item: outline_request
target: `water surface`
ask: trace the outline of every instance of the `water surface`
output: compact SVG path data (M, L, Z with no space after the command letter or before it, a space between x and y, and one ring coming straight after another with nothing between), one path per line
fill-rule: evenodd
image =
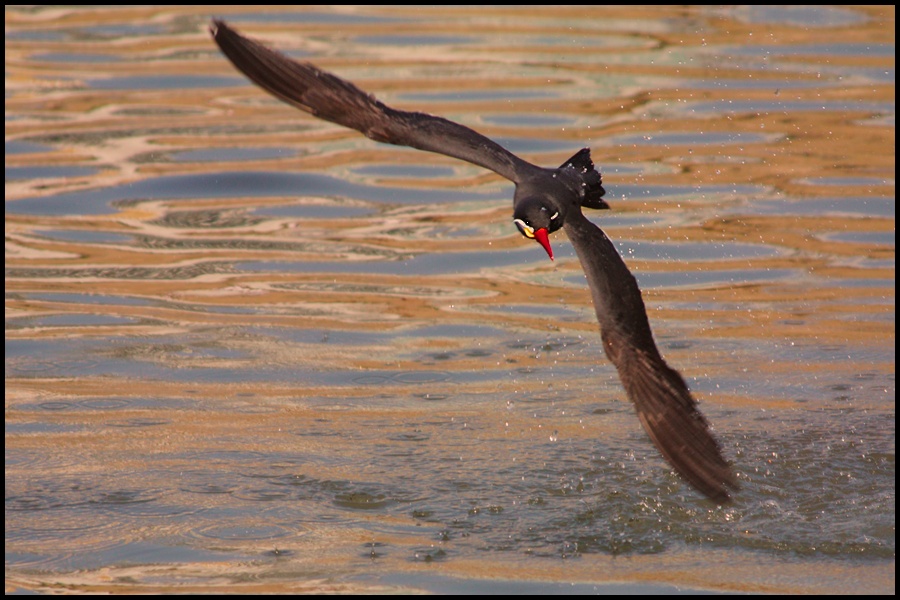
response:
M209 15L175 7L53 8L6 9L6 562L8 591L211 592L657 593L692 590L788 593L892 593L895 584L895 182L894 9L869 7L392 7L232 10L219 14L250 35L345 76L393 105L447 116L482 131L537 164L557 165L586 145L603 174L612 210L590 215L612 238L642 285L656 339L668 361L686 375L743 485L732 506L715 507L681 482L647 440L602 349L580 265L560 232L553 264L510 223L512 185L480 168L435 155L383 145L280 104L237 75L208 37Z

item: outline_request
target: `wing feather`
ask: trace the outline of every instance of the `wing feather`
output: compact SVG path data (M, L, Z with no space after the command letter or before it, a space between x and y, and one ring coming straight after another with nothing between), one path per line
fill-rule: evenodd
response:
M653 339L641 293L636 281L612 243L600 229L581 214L569 214L564 227L578 255L591 289L606 354L616 368L627 395L634 405L642 426L660 452L683 478L706 496L720 504L730 502L729 488L737 488L736 479L705 419L681 375L665 363Z
M375 141L405 146L450 156L487 168L516 183L539 168L516 156L491 140L469 128L445 119L423 113L394 110L349 82L310 64L296 61L238 33L222 21L214 20L211 30L214 39L227 58L254 83L283 101L317 117L359 131Z

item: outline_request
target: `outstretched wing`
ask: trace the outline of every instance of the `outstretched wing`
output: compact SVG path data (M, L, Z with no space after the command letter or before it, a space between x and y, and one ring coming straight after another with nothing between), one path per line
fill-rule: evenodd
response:
M726 486L735 487L734 476L696 403L680 374L668 366L654 347L651 351L640 350L614 330L602 335L607 355L616 366L627 394L634 404L640 421L657 448L680 475L702 493L718 503L727 503L730 499Z
M494 142L469 128L439 117L417 112L409 112L392 109L347 81L307 63L301 63L241 35L222 21L214 20L210 30L217 44L229 60L253 82L280 99L317 117L361 132L373 140L443 154L487 168L516 183L537 167L519 158Z
M730 502L728 488L738 488L732 471L681 375L667 365L661 356L653 339L641 294L637 283L614 246L602 231L579 213L568 215L564 228L578 255L588 281L599 323L605 352L616 368L628 397L633 402L642 425L660 452L682 477L706 496L720 504Z

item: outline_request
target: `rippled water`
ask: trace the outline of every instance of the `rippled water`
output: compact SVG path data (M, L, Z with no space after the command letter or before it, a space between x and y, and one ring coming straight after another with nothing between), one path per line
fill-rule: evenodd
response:
M426 590L450 593L668 592L689 589L778 592L892 592L895 549L895 268L894 7L347 8L217 14L252 36L355 81L390 104L440 114L474 127L538 164L556 165L583 146L592 147L614 210L595 215L638 276L662 352L686 376L736 466L742 486L733 506L718 509L681 483L646 439L602 350L580 265L560 232L555 264L511 226L511 184L479 168L435 155L382 145L284 106L244 81L218 52L195 8L6 8L6 589L134 592L231 590L253 592Z

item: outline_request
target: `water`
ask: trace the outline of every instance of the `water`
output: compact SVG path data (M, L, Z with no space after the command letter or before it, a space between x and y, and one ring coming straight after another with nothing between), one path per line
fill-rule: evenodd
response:
M209 16L190 8L37 8L6 8L6 559L8 591L221 592L657 593L698 590L788 593L893 592L895 551L895 309L894 12L892 7L344 8L218 15L254 37L352 79L390 104L447 116L478 129L539 164L557 165L581 147L592 146L613 210L591 215L614 240L642 286L659 348L695 390L743 485L732 506L717 509L679 481L647 440L603 352L580 266L563 234L555 235L555 263L511 226L511 184L475 166L408 149L381 145L282 105L248 84L222 57L206 32Z

